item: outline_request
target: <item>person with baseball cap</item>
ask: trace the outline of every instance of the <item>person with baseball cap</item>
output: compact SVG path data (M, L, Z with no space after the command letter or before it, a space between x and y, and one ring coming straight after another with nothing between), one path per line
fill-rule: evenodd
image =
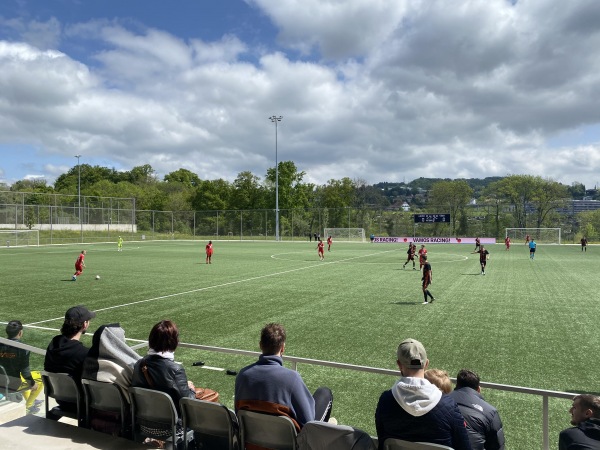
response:
M456 450L471 450L465 423L456 403L451 397L445 395L434 385L425 379L425 371L429 364L424 346L416 339L407 339L401 342L397 350L397 365L401 373L401 377L390 390L383 392L379 399L375 414L375 418L379 449L384 450L385 439L392 438L415 442L426 442L448 446Z
M88 353L88 348L83 345L80 341L81 336L87 332L91 320L96 316L95 312L88 310L84 305L78 305L67 310L63 324L61 328L61 334L54 337L47 348L44 364L44 370L56 373L66 373L75 379L78 384L80 384L84 361ZM75 409L75 404L65 404L62 402L58 404L63 409Z

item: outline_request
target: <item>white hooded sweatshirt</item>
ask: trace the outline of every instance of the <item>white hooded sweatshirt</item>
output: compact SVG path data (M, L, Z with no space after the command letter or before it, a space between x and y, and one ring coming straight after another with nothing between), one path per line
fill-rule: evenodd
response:
M397 383L392 388L392 393L396 401L405 411L413 416L418 417L425 415L437 405L442 396L442 392L434 385L424 378L408 377L401 377Z

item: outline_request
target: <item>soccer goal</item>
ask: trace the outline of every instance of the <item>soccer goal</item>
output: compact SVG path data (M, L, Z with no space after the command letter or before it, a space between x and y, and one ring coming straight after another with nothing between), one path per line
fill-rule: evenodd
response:
M18 230L0 230L0 246L4 247L25 246L39 246L39 230L20 229Z
M526 238L528 235L531 239L535 239L536 243L545 244L561 244L561 228L506 228L506 236L510 238L513 244L524 243L526 242Z
M364 228L325 228L324 230L323 239L327 239L330 235L334 240L351 241L360 242L365 242L365 232Z

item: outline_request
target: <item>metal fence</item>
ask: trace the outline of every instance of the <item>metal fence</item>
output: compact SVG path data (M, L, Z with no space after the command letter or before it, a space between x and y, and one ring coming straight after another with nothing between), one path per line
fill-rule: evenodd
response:
M542 399L541 417L542 427L542 450L550 450L549 398L566 399L571 399L577 394L571 393L537 389L524 387L484 382L480 382L481 387L502 391L535 396ZM347 370L377 374L388 375L396 377L400 375L400 371L387 369L328 361L297 357L285 354L285 361L292 363L292 369L297 371L299 365L303 364L333 368L343 370ZM258 357L260 352L185 343L179 343L179 347L197 350L230 354L234 355ZM45 355L45 350L29 345L13 341L0 337L0 342L9 345L24 349L36 354ZM134 343L131 348L138 349L147 346L147 341L127 338L127 342ZM457 381L452 377L453 382ZM46 330L48 328L39 328Z
M137 210L135 198L100 197L54 194L20 193L3 190L0 194L0 229L37 229L44 233L40 235L41 243L89 242L112 241L125 232L128 239L187 239L191 238L248 239L275 240L276 213L274 209L250 210L170 211L158 210ZM500 210L497 205L469 205L461 217L460 228L454 231L450 223L415 224L413 214L420 212L447 213L443 209L430 206L425 210L393 210L384 208L364 207L285 209L279 211L281 240L302 240L315 233L322 233L325 228L363 228L366 235L374 234L378 236L475 236L503 238L505 228L516 226L510 205L506 205ZM574 241L577 231L577 225L571 216L562 216L558 224L555 220L550 226L562 226L564 241Z

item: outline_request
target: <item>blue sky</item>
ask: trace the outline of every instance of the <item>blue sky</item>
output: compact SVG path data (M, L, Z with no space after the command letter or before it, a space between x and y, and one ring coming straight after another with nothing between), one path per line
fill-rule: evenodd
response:
M278 159L294 161L307 181L319 184L344 177L370 182L411 180L418 177L466 178L528 173L567 183L581 182L592 188L599 181L600 157L600 30L600 3L595 0L577 0L560 4L554 1L462 0L457 2L401 0L245 0L164 2L156 0L3 0L0 4L0 183L10 184L24 178L44 178L49 182L76 165L78 153L83 163L125 170L150 163L159 178L179 168L189 169L204 179L224 178L232 182L241 171L249 171L262 178L274 164L275 130L268 117L274 114L285 117L278 127Z

